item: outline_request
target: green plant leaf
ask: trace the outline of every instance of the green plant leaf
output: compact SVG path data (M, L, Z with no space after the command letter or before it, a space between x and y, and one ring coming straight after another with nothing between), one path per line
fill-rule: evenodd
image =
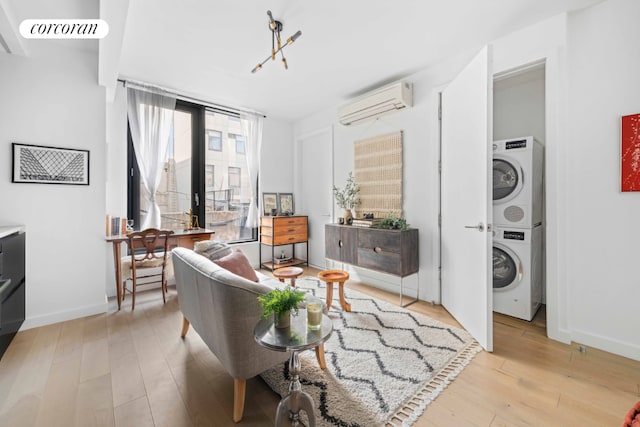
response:
M263 317L266 318L268 317L273 313L279 314L293 310L297 315L298 311L298 304L304 300L305 292L296 290L288 286L283 289L275 289L266 294L258 296L257 298L263 310Z
M360 190L360 186L356 183L352 172L349 172L347 182L343 190L334 185L333 190L334 196L336 200L336 204L343 209L352 209L360 204L360 200L357 196Z
M389 215L388 217L384 218L377 224L373 226L374 228L387 229L402 230L406 230L409 228L409 224L407 224L406 219L401 217L398 217L394 215Z

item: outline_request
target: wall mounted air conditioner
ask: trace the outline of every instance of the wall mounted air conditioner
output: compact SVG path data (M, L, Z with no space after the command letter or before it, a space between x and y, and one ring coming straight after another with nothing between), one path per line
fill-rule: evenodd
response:
M390 85L379 88L352 100L347 104L339 108L338 114L340 123L344 125L349 125L357 123L361 121L378 117L384 114L412 106L412 83L404 82L397 82Z

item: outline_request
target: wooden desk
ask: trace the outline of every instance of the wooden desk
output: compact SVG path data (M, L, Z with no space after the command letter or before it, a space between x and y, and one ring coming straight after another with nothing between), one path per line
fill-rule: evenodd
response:
M209 240L211 236L215 232L205 229L199 229L195 230L176 230L169 238L169 251L176 247L183 247L193 249L196 241ZM122 296L123 288L122 290L121 243L128 242L128 235L116 235L106 237L106 241L112 243L113 247L114 263L115 277L119 311L121 308Z

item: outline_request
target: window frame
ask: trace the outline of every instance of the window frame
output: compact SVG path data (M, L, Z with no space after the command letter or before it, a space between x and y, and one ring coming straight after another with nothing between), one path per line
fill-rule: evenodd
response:
M198 218L199 224L206 224L205 220L206 170L206 153L208 149L208 138L205 117L207 110L212 111L210 107L178 99L176 103L176 110L190 112L192 119L192 144L191 185L192 193L190 198L193 212ZM127 124L127 217L134 220L135 227L138 228L140 224L140 191L141 175L135 157L132 138L128 121ZM227 243L244 243L258 241L258 226L251 229L251 238L235 241L230 241ZM226 115L239 121L239 115L223 110L212 109L215 113ZM214 183L215 181L215 165L209 165L214 167ZM222 141L222 132L220 132Z

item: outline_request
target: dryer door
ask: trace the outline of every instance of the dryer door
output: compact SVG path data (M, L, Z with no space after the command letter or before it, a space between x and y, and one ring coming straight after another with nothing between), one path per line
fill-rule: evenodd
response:
M498 155L494 155L493 162L493 200L494 204L507 202L518 195L522 189L524 180L522 168L516 161Z
M517 286L520 282L522 278L522 274L523 270L521 261L513 251L507 247L498 243L494 243L493 250L493 287L494 291L502 291L511 289Z

